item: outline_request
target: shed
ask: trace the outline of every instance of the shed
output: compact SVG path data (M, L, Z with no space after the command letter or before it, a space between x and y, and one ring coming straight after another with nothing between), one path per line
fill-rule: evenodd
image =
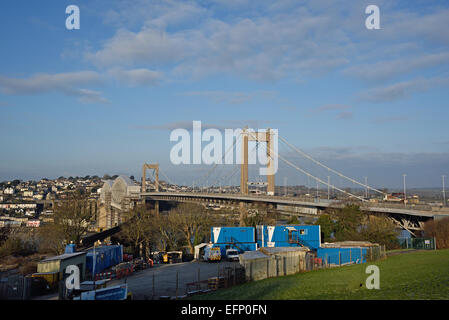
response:
M201 251L205 249L203 248L210 244L207 243L203 243L196 245L194 248L194 259L196 260L200 260L201 255Z
M62 272L65 277L65 271L66 267L70 265L77 265L80 271L81 280L83 280L85 276L86 262L86 252L76 252L74 253L64 253L64 254L48 258L41 261L37 265L37 272L39 273L58 272Z
M250 251L239 255L240 264L245 268L245 272L247 280L259 280L267 278L293 274L307 270L307 256L310 251L308 248L302 247L274 247L272 248L261 248L256 251Z

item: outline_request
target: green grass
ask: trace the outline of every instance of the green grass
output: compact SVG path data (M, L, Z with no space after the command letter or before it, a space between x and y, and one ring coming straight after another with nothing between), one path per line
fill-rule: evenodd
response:
M385 299L389 300L416 299L449 299L449 249L434 251L422 251L392 256L384 260L371 263L313 271L294 275L262 280L244 284L227 289L222 289L212 293L190 297L191 299L234 300L232 299L259 300L317 299L321 300L330 299L334 300L355 299ZM378 265L380 272L380 289L367 290L364 283L369 275L365 273L365 269L370 264Z

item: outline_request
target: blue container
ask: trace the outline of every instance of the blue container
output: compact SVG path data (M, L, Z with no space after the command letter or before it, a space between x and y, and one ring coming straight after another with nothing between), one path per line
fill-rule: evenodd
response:
M366 262L366 258L368 247L342 247L340 248L317 248L317 257L323 259L324 264L327 258L327 264L335 264L335 265L351 263L362 263Z
M288 225L286 226L257 226L257 242L259 247L293 247L304 246L314 250L320 247L321 243L321 234L319 225Z
M110 246L103 246L95 248L95 274L102 272L102 271L120 263L123 262L123 245L112 245ZM94 249L89 249L86 255L86 270L93 274L92 269L93 269Z
M74 244L67 244L65 249L65 253L75 253L76 251L76 245Z
M230 243L226 244L226 243L217 244L213 244L212 247L219 247L221 252L222 260L226 255L226 250L229 249L235 249L240 253L242 253L246 251L253 251L257 250L257 243L253 242L254 243Z
M211 242L213 243L213 247L220 247L222 256L223 258L226 254L226 249L235 249L242 253L246 251L252 251L257 250L257 244L255 238L255 229L252 227L211 227Z
M255 229L252 227L211 227L211 242L214 243L255 243Z

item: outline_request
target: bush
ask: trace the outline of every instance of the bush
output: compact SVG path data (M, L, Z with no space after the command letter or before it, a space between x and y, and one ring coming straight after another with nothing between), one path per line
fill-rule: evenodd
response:
M32 254L36 252L36 247L32 242L24 241L19 238L12 237L7 239L0 248L0 257L2 258L10 255L17 256L27 256Z
M433 220L429 221L424 224L424 237L436 237L436 245L438 249L449 248L449 217L438 220Z

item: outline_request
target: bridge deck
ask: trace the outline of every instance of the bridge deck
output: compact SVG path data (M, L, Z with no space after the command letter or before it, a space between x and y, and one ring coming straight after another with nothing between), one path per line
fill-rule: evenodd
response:
M141 193L141 197L158 199L155 198L193 198L213 200L241 201L244 202L260 202L276 204L281 204L295 206L322 208L339 208L345 205L338 201L330 201L321 199L320 201L311 201L301 200L297 198L287 197L256 195L229 194L219 193L195 193L173 192L147 192ZM431 210L419 210L407 208L388 207L386 204L365 203L359 202L361 210L374 212L385 213L403 214L408 215L424 217L429 217L429 218L440 215L445 215L449 216L449 213L436 212Z

